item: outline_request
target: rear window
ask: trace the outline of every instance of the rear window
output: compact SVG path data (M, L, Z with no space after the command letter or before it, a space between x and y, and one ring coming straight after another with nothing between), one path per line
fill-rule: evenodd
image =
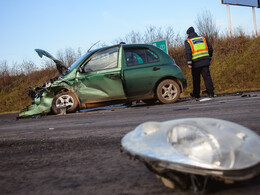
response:
M157 62L159 61L159 57L156 53L149 49L145 48L126 48L124 49L125 53L126 62L127 66L141 65L144 64Z

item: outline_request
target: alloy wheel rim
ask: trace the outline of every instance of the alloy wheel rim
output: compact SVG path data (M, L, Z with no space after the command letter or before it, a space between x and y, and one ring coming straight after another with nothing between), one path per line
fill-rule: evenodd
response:
M74 103L74 99L69 95L63 95L59 97L56 101L56 106L57 108L72 107Z
M176 86L175 88L173 84L167 84L163 86L162 89L162 96L163 98L168 100L172 100L176 97L177 93L177 91Z

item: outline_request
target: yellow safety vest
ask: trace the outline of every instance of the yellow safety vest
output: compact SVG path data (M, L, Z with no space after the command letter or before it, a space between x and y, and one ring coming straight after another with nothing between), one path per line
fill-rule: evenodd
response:
M187 40L190 45L192 52L192 60L198 59L198 58L210 56L209 55L208 49L206 41L204 37L194 37L196 38L188 39Z

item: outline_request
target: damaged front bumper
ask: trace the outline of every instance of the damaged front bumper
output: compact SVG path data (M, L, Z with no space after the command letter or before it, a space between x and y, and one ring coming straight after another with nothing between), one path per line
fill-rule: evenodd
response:
M32 102L32 105L30 105L26 107L21 110L18 118L23 118L30 117L36 115L40 115L47 114L51 112L52 103L54 96L46 91L43 91L43 92L39 94L35 93L31 90L30 89L28 94L31 98L35 97Z

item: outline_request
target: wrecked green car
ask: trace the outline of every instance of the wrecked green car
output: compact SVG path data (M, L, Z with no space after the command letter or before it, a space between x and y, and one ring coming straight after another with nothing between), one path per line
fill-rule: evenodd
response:
M52 113L58 114L65 110L69 114L84 109L120 103L128 103L134 101L142 100L143 102L152 103L158 100L162 103L168 104L176 102L187 85L185 77L180 69L171 57L160 49L150 44L122 44L96 49L88 52L76 61L67 69L61 62L45 51L40 49L35 50L40 57L45 56L51 59L55 62L60 74L40 87L30 87L28 95L32 98L32 105L28 106L21 111L19 118Z

